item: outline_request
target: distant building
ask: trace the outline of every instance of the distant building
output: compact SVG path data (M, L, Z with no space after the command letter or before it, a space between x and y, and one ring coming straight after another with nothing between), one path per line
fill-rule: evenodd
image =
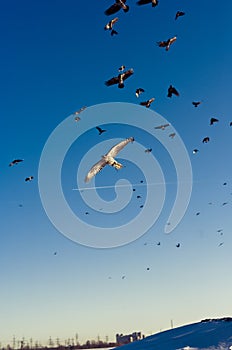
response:
M117 345L122 345L126 344L143 339L146 337L140 332L133 332L133 333L126 335L120 334L116 334L116 341Z

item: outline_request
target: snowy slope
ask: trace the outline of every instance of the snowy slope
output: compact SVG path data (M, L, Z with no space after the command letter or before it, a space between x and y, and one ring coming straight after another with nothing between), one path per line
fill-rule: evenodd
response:
M149 336L142 340L125 345L120 347L120 350L178 350L215 349L232 350L232 318L226 318L222 319L212 319L208 321L203 321L169 330Z

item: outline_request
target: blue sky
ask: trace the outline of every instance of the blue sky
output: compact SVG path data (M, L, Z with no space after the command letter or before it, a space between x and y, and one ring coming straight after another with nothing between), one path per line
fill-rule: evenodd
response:
M103 28L110 18L103 13L112 3L108 0L99 2L60 1L5 1L1 7L1 105L1 147L0 174L1 190L0 269L1 283L0 294L1 330L0 343L10 343L13 337L39 340L45 344L49 337L72 338L78 332L80 341L108 336L113 341L116 333L138 331L148 334L170 327L171 318L175 326L196 321L202 318L231 315L231 275L230 261L232 240L231 235L231 197L232 190L231 139L232 127L228 126L232 120L230 100L232 51L230 46L231 32L230 20L232 7L231 2L216 3L208 0L191 3L180 1L160 1L156 9L148 5L139 7L134 0L127 0L131 10L126 14L121 11L117 15L119 19L114 28L120 33L113 37ZM89 223L102 225L125 219L125 215L120 217L107 215L89 209L75 190L77 170L82 156L99 141L134 136L145 148L152 147L152 154L159 162L166 179L166 200L161 214L153 227L139 239L125 246L109 249L94 249L73 242L60 233L49 220L41 203L38 186L38 169L41 153L50 134L66 118L83 106L91 106L112 102L124 102L138 105L139 112L144 114L145 126L147 110L139 106L139 102L155 96L151 109L165 118L179 134L189 154L193 173L193 190L188 208L181 222L171 234L167 235L163 232L176 194L176 175L168 154L154 138L132 126L124 127L115 123L116 116L109 115L109 123L113 121L114 125L103 125L108 130L100 138L95 128L101 115L92 113L93 126L72 145L63 163L62 180L65 195L74 212ZM104 81L118 74L117 70L122 64L134 70L134 75L125 82L125 88L120 90L117 86L105 87ZM97 185L113 185L120 177L120 172L105 168L96 178ZM143 176L139 168L125 160L121 174L133 184ZM126 214L129 218L138 215L140 202L134 195ZM157 46L156 41L165 40L175 35L177 39L168 52ZM171 83L181 92L179 97L167 98L167 89ZM99 191L104 200L112 200L115 195L113 189ZM143 201L149 188L141 186L136 189ZM138 100L135 96L136 87L143 87L146 91ZM7 165L15 158L23 158L24 162L12 167ZM185 11L186 15L174 21L176 10ZM218 117L219 123L209 127L210 117ZM87 113L88 107L78 125L73 120L73 128L78 128ZM204 101L197 109L192 106L192 101ZM34 175L34 181L27 183L23 180L30 175ZM211 137L208 145L201 142L205 136ZM193 148L199 148L199 154L192 155ZM48 184L53 181L48 170L47 178ZM128 153L134 146L128 145ZM179 241L182 247L175 248ZM218 231L223 228L222 236Z

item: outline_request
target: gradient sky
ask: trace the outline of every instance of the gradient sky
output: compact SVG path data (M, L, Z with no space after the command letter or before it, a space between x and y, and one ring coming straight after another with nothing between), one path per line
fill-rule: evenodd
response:
M119 34L113 37L103 28L110 18L103 13L112 4L110 0L84 2L71 0L9 1L1 2L0 24L1 38L1 112L1 146L0 175L1 188L0 265L0 340L2 344L12 343L12 338L32 338L46 344L49 337L62 339L72 338L78 332L80 342L108 335L110 340L115 340L115 333L139 331L148 334L169 328L172 319L175 326L197 321L203 318L229 316L232 312L231 289L231 255L232 239L231 235L232 165L231 161L232 129L228 124L232 121L231 106L231 19L232 3L228 1L220 3L207 0L190 2L161 0L155 9L148 5L139 7L134 0L127 0L131 10L126 14L121 11L117 14L119 20L115 27ZM175 197L176 179L169 157L156 141L133 127L123 128L119 125L105 126L108 131L99 137L96 130L98 115L93 115L93 126L70 149L64 161L62 181L67 199L75 213L88 222L103 225L114 218L88 209L75 189L77 169L82 156L99 141L132 136L147 148L152 146L153 154L160 163L167 183L167 195L163 211L154 226L139 239L125 246L109 249L94 249L76 243L66 238L52 225L41 203L38 187L38 168L42 150L51 132L66 118L83 106L90 106L111 102L125 102L136 104L153 96L157 99L150 107L169 121L183 140L191 160L193 173L193 192L186 214L175 230L168 236L163 231ZM134 70L134 75L127 80L124 89L104 86L104 81L118 74L117 70L122 64ZM99 185L113 185L120 177L120 172L105 168L98 176ZM144 175L126 160L122 176L134 183ZM165 40L175 35L177 39L168 52L157 46L156 41ZM130 218L139 213L139 200L132 197L132 203L126 215ZM181 92L179 97L167 98L167 89L171 83ZM107 201L115 197L113 189L99 191ZM146 91L138 100L135 96L136 87L143 87ZM23 158L24 162L13 167L7 166L15 158ZM176 10L185 11L186 15L174 21ZM211 116L219 119L219 124L208 126ZM204 101L197 109L192 106L192 101ZM27 183L23 180L30 175L34 175L34 181ZM209 144L201 143L204 136L210 136ZM139 195L146 196L146 188L141 186ZM199 148L199 154L192 155L193 148ZM48 170L48 183L52 181ZM74 120L73 128L79 127ZM182 247L175 248L178 241Z

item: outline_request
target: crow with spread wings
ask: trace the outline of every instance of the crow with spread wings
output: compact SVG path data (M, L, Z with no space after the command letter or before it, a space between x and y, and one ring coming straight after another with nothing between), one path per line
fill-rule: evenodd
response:
M117 76L110 79L105 82L106 87L107 86L109 86L113 85L118 84L118 88L124 88L124 80L125 80L131 76L134 72L133 69L130 69L126 71L127 72L122 73Z

